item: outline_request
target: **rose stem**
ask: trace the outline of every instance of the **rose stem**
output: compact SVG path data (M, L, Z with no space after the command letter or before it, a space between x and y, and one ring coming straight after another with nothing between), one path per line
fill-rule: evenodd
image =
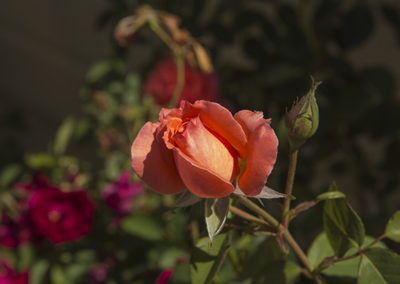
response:
M285 189L285 193L287 196L291 196L292 194L294 180L297 162L297 160L298 150L292 150L290 151L289 162L289 167L287 176ZM288 227L289 221L289 214L291 198L287 197L284 200L282 215L282 225L286 228Z
M158 22L154 21L150 21L150 27L171 50L173 54L175 62L177 69L177 79L173 95L168 106L170 108L176 107L177 102L181 94L183 88L185 75L184 57L185 51L182 47L175 43L165 31L159 26Z
M256 213L262 217L271 225L276 228L277 231L283 235L287 242L292 248L295 253L305 266L311 274L313 270L313 266L303 251L300 247L287 229L287 228L280 224L275 218L251 201L245 197L238 195L237 197L240 202L249 209Z
M268 223L262 219L256 217L234 206L230 205L229 204L229 209L232 213L245 219L250 221L259 223L265 225L269 228L271 228L270 227L269 223Z
M168 107L173 108L175 108L178 100L181 94L184 84L185 74L184 57L182 52L178 51L177 50L174 54L175 63L177 68L177 79L175 89L169 104Z

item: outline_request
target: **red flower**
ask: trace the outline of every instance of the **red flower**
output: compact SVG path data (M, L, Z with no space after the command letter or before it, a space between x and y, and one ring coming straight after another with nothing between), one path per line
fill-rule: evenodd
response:
M28 272L24 272L19 274L16 273L13 268L8 265L5 261L0 261L0 284L28 284L29 280L29 276Z
M156 102L160 105L167 105L171 99L174 91L177 79L177 69L175 63L172 58L168 58L161 61L156 65L155 69L151 72L144 85L144 92L153 97ZM178 105L180 100L185 100L192 103L197 100L205 100L214 101L217 99L219 88L218 80L215 74L208 74L192 69L186 63L185 68L185 81L180 98L178 101Z
M36 235L34 230L33 225L29 217L24 210L20 215L14 220L4 213L2 215L0 226L0 245L11 248L15 248L23 244L31 242L33 240L38 238L39 236Z
M44 236L48 238L54 243L63 243L61 242L76 240L89 233L91 229L94 207L93 203L89 199L85 191L64 192L55 188L48 188L34 192L29 200L30 211L32 220L37 230Z

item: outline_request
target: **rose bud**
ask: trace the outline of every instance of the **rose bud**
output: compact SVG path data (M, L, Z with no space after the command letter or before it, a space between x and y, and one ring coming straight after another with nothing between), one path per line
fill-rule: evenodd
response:
M167 194L179 193L187 189L195 195L205 198L218 198L226 196L234 192L236 183L242 192L248 196L254 196L260 193L276 161L278 141L274 132L270 125L270 120L264 119L262 112L254 112L246 110L240 111L233 116L227 109L216 103L200 100L192 104L183 100L177 109L161 109L158 123L147 122L139 132L131 147L132 161L132 167L140 178L156 192ZM242 166L239 170L239 159Z
M89 199L85 191L64 192L56 188L47 188L34 192L29 199L30 214L37 231L43 236L49 238L54 244L70 241L77 240L91 231L92 221L94 210L94 205Z
M285 123L287 128L289 139L290 146L292 150L296 150L300 148L316 131L318 127L319 121L319 112L317 103L315 97L315 92L317 88L322 82L316 82L315 83L313 79L311 88L308 93L295 103L289 112L286 113L285 119Z
M177 68L173 58L168 58L159 62L148 77L144 85L144 93L149 95L154 99L157 104L164 106L168 104L172 97L174 92L177 80ZM192 103L197 100L204 100L215 101L217 98L219 90L219 86L217 78L214 73L209 74L193 69L187 64L185 64L185 77L184 84L179 101L182 100L186 100Z

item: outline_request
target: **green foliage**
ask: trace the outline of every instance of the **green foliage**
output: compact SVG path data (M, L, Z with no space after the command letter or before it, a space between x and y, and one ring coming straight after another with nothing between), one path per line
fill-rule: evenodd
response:
M53 145L54 153L58 155L64 154L64 153L73 134L75 126L75 119L72 117L67 117L62 123L57 132L55 136L54 147Z
M331 247L328 239L325 232L321 232L313 241L308 250L307 255L310 261L314 267L319 267L319 265L333 260L335 258L332 258L335 254L334 250ZM329 276L343 277L347 277L356 278L358 274L358 269L360 262L361 257L359 256L346 260L338 262L332 264L322 271L323 274ZM362 248L370 244L370 243L374 241L374 238L370 236L366 236ZM349 249L344 256L345 257L352 255L357 252L357 248L353 247L354 248ZM378 242L372 247L387 248L382 242Z
M52 155L48 153L33 153L29 154L25 154L25 162L30 168L40 170L50 169L56 166L56 161L53 155Z
M150 216L144 215L136 215L124 219L121 224L121 228L127 232L133 235L137 236L146 240L155 241L162 240L163 236L163 229L160 223Z
M205 199L204 205L205 207L205 219L210 240L211 243L215 237L222 229L225 222L229 207L230 200L229 197L225 197L216 199Z
M222 233L215 237L211 244L208 237L204 237L200 239L196 242L195 248L192 254L190 269L190 276L192 284L210 284L216 275L222 264L225 258L227 253L230 246L230 235L226 233Z
M347 202L344 198L340 199L331 199L325 201L323 218L324 222L324 230L326 233L331 246L338 256L343 256L347 251L349 249L354 246L361 246L364 241L365 233L364 226L360 218Z
M397 211L392 217L387 224L385 231L385 235L390 239L397 242L400 242L400 211Z
M369 283L386 284L395 284L400 282L400 256L386 249L380 248L372 248L365 251L362 255L360 266L359 265L358 282L356 283L363 284Z
M20 165L16 164L11 164L2 169L1 173L0 174L0 191L11 185L11 183L15 181L16 178L20 175L22 171L22 167Z
M39 260L32 266L30 274L30 278L29 283L36 284L40 284L45 282L44 279L50 265L48 261L43 259L44 260Z
M301 273L301 270L297 263L289 259L282 251L277 244L276 239L272 237L268 237L260 244L248 248L253 242L248 243L246 246L248 246L246 250L251 250L248 254L241 262L243 265L239 278L242 280L249 280L253 283L259 283L259 284L268 282L275 283L294 283Z

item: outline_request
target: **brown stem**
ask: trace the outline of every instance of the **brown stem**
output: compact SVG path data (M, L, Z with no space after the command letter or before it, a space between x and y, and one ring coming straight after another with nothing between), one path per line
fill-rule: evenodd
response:
M283 235L287 242L292 248L295 253L311 274L313 270L313 266L303 251L300 247L287 229L283 226L272 216L254 203L245 197L238 195L237 197L240 202L249 209L256 213L262 217L279 232Z
M297 160L298 150L291 150L290 152L289 163L289 167L286 182L285 190L285 194L290 197L292 194L294 180L297 162ZM290 211L290 205L291 199L288 197L284 198L284 202L282 214L283 214L282 219L282 225L286 228L288 228Z
M229 205L229 210L236 215L237 215L241 217L250 221L260 223L269 227L270 227L268 223L262 219L256 217L238 208L231 205Z

